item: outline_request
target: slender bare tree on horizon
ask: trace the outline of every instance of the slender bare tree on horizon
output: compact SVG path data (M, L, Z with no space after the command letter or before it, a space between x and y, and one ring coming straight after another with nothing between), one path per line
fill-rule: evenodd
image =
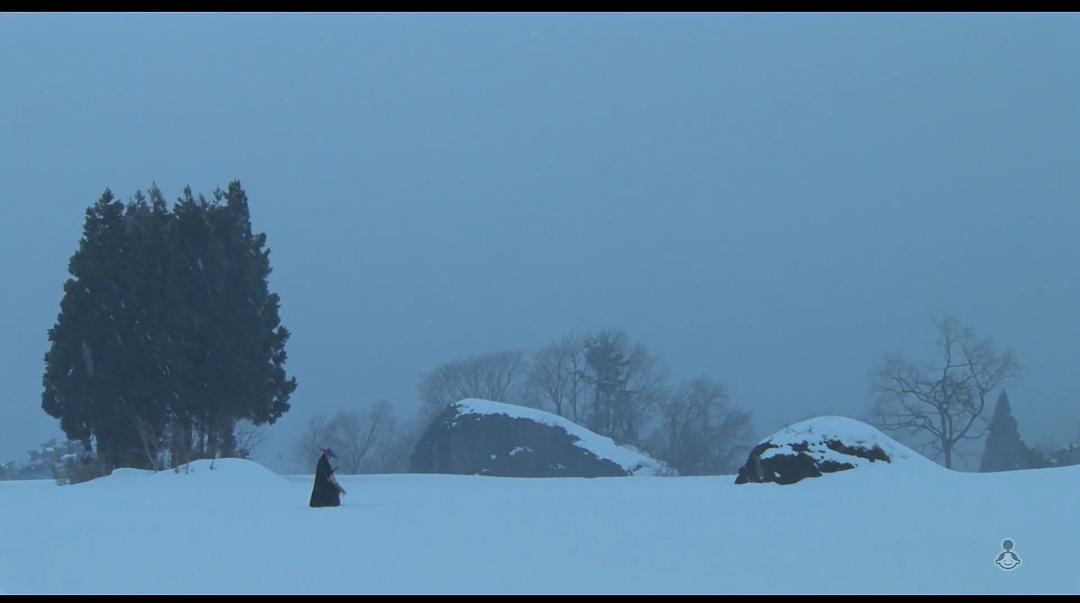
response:
M908 433L929 438L915 446L932 453L934 459L942 459L945 467L952 468L958 445L962 441L979 439L985 435L985 414L991 394L1010 379L1017 376L1020 368L1011 351L999 351L991 337L978 337L972 328L965 325L954 315L944 313L931 319L936 332L937 360L923 364L915 363L898 354L889 354L873 373L873 386L877 396L873 420L884 431Z

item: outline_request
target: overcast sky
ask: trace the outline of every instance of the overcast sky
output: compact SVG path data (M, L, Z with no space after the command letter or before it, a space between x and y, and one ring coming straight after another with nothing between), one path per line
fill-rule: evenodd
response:
M812 414L864 415L871 400L868 372L890 350L930 359L930 313L948 310L1017 354L1025 373L1008 388L1022 435L1030 443L1064 441L1080 426L1080 18L1076 15L6 15L0 16L0 426L0 460L26 461L25 451L60 431L40 407L43 358L87 207L108 187L124 199L155 182L174 200L186 183L204 194L239 178L250 196L255 227L267 234L284 323L292 332L287 369L300 381L291 412L270 430L259 458L277 470L293 470L290 445L308 416L386 398L407 411L415 406L417 377L440 362L471 353L536 347L570 330L620 326L667 361L675 378L709 375L727 383L735 402L753 412L759 436Z

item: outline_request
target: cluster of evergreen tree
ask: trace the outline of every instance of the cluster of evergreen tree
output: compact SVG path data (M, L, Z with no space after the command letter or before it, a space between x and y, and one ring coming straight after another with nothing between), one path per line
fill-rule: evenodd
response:
M243 418L257 424L272 423L289 409L288 401L297 384L284 370L289 331L279 323L279 296L269 291L267 279L271 270L265 234L252 234L247 196L238 182L230 182L227 191L216 190L210 201L186 188L171 210L156 186L125 204L107 191L87 210L83 236L71 261L58 321L49 332L50 350L46 353L42 408L59 421L65 435L91 449L106 467L158 468L179 465L192 459L236 455L235 424Z

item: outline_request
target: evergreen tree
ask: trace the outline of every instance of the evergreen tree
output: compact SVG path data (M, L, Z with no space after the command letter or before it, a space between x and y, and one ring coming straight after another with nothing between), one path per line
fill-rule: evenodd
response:
M130 251L125 233L124 206L107 190L86 213L83 238L68 267L72 277L65 283L61 311L56 324L49 332L50 348L45 357L43 408L48 414L61 420L61 427L69 438L79 440L88 448L95 439L99 455L113 465L142 466L132 462L130 451L136 449L135 438L113 419L122 413L120 408L124 377L124 339L125 329L121 328L127 284L124 273Z
M283 369L288 331L280 324L278 296L268 291L269 255L264 234L252 234L247 196L237 181L224 192L216 191L212 203L186 189L171 212L156 185L146 198L140 191L126 207L107 191L87 212L83 238L71 262L60 314L49 335L42 408L58 419L68 437L97 448L98 457L107 467L159 468L169 458L174 467L193 458L236 455L235 422L246 418L255 424L272 423L289 409L288 400L297 383Z
M295 379L287 379L283 366L286 359L285 345L290 333L280 324L278 296L269 291L267 279L271 271L265 234L253 235L247 197L239 182L230 183L227 191L215 191L215 204L210 214L212 237L217 253L211 292L215 294L212 331L215 343L211 348L216 354L212 379L213 389L208 393L213 403L209 426L214 450L230 456L235 454L234 426L237 420L247 418L257 424L272 423L289 409L287 400L296 387Z
M607 330L586 338L584 348L584 381L591 387L593 399L586 413L588 427L595 432L612 438L617 442L634 446L641 445L641 430L666 390L666 372L641 343L631 341L624 331Z
M627 368L629 361L623 349L624 343L620 333L606 331L587 338L585 345L585 359L588 367L587 380L592 385L594 396L588 418L588 428L596 433L622 440L615 435L620 431L620 410L627 405L629 394L627 387Z
M173 347L169 344L169 320L165 312L172 290L168 269L169 261L170 220L165 202L156 186L151 188L149 202L139 191L127 208L125 216L130 255L127 259L125 276L128 287L121 306L121 320L118 326L124 345L122 350L126 377L125 390L118 395L124 417L138 447L131 453L142 455L148 468L160 468L163 452L167 449L168 397L175 387L167 372L167 362Z
M175 383L171 396L172 433L171 444L175 464L206 455L207 446L207 426L211 403L208 393L209 354L212 344L212 295L208 283L208 270L212 268L208 202L201 196L195 199L190 188L186 186L172 213L174 236L170 242L172 257L170 268L173 280L172 287L178 293L166 309L171 324L172 351L168 369Z
M1011 409L1006 392L1002 391L998 398L993 416L989 426L989 434L986 442L981 464L980 471L984 472L1005 471L1026 468L1030 455L1028 449L1021 439L1018 431L1017 422L1011 413Z

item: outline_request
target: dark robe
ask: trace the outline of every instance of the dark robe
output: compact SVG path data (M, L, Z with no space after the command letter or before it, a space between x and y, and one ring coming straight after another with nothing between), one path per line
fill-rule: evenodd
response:
M313 489L310 500L310 507L335 507L340 506L340 491L331 478L334 471L329 462L327 457L324 453L319 459L316 470Z

